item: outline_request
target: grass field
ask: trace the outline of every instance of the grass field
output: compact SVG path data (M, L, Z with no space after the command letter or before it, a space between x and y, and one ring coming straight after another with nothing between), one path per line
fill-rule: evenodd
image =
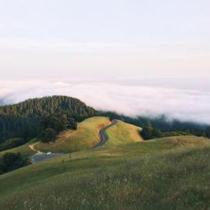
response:
M121 121L118 121L115 125L111 127L107 130L107 134L109 139L106 143L106 146L114 146L122 144L126 144L134 142L138 142L143 140L140 135L139 131L141 131L141 128L135 126L131 124L126 123Z
M208 209L210 205L210 143L207 139L190 136L179 136L144 142L139 142L128 144L121 144L117 146L97 148L65 155L56 159L32 165L0 176L0 209L5 210L23 210L27 209L42 210L111 210L160 210L191 209L199 210Z
M38 143L33 147L36 149L45 152L50 152L48 151L55 152L68 153L91 148L95 146L99 141L99 137L98 134L100 129L104 127L110 123L109 119L105 117L92 117L78 124L78 129L74 131L70 130L62 132L58 137L55 142L50 144Z

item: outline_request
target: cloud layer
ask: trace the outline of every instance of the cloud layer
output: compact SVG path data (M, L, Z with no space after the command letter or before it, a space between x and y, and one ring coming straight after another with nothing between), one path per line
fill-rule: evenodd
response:
M16 82L12 81L0 82L0 102L15 103L29 98L46 96L51 95L65 95L75 97L80 99L89 105L97 109L115 111L123 114L132 116L143 115L150 115L155 116L161 114L165 114L171 118L177 118L181 120L189 120L206 123L210 123L210 89L203 90L196 88L188 88L176 87L175 85L164 86L160 84L155 85L155 84L136 82L92 82L84 81L60 82L30 81L26 82L20 81Z

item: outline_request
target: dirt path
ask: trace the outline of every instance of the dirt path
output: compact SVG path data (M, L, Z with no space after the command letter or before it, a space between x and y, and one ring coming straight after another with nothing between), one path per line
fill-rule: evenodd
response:
M99 137L100 141L99 142L95 147L95 148L101 146L105 144L108 139L108 134L107 136L106 130L113 126L117 124L119 122L116 120L112 120L111 124L103 128L99 131Z
M33 151L37 153L41 153L41 151L35 149L35 147L34 146L38 143L33 144L29 145L29 148Z

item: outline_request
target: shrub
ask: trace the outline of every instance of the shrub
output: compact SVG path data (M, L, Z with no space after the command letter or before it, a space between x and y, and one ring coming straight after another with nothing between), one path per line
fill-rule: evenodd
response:
M19 153L5 153L0 159L0 173L5 173L19 168L29 164L29 160L23 156Z
M0 145L0 151L1 151L15 147L22 145L26 142L23 138L11 138L13 139L9 139L4 142L1 144Z
M68 121L68 128L71 129L76 130L77 128L77 123L75 119L74 118L70 118Z
M160 137L162 136L161 131L151 126L146 126L146 128L145 126L141 132L141 136L143 137L143 139L147 140Z
M45 129L42 133L41 137L41 141L45 143L49 143L51 141L55 141L57 134L55 130L51 128L49 128Z

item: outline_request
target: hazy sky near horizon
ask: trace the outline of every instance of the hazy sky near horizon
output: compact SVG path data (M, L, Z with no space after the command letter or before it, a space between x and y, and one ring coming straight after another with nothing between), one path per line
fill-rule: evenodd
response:
M210 0L178 0L174 1L162 0L109 0L103 1L91 0L87 1L83 0L72 1L68 0L0 0L0 66L1 80L48 79L56 79L61 80L75 78L111 78L178 77L201 77L210 78Z

